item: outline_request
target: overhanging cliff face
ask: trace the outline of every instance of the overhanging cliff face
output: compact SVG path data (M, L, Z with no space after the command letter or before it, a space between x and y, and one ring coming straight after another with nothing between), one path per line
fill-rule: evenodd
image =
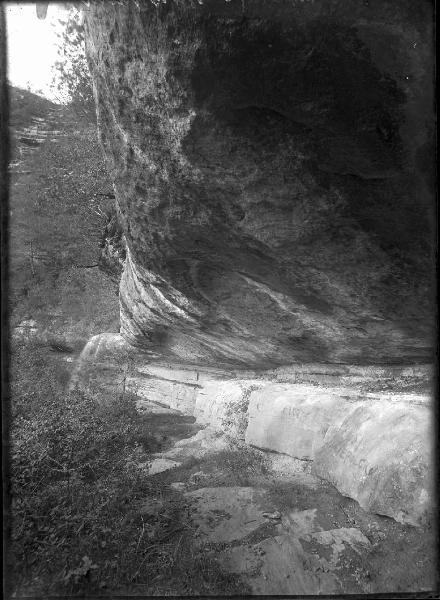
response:
M122 334L132 343L155 353L197 363L258 367L299 362L406 362L430 360L432 321L433 171L432 16L429 2L393 1L350 2L342 1L220 0L171 0L156 7L148 0L140 3L92 3L86 11L87 52L95 85L101 141L113 176L121 221L127 243L127 256L120 292Z

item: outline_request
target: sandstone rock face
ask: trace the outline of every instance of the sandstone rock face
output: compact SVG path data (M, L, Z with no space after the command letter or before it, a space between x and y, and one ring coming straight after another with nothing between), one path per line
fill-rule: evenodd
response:
M235 437L244 438L246 429L248 424L248 405L250 396L253 390L258 389L265 385L263 380L244 379L230 381L206 381L198 393L195 405L194 415L198 423L215 426Z
M432 444L433 440L432 413L426 398L411 396L391 396L354 404L341 422L334 422L328 430L320 450L316 452L313 471L319 476L333 483L341 493L357 500L362 507L369 511L390 516L401 522L407 522L416 525L425 521L434 500L434 476Z
M245 437L247 443L300 458L313 460L312 471L317 475L333 483L341 493L357 500L365 510L393 517L399 521L416 525L426 520L433 502L433 438L432 425L433 413L429 394L367 393L339 387L329 388L287 384L268 384L251 393L248 410L248 425Z
M248 425L245 439L247 443L260 447L290 455L299 459L313 460L316 452L321 447L330 424L339 418L342 419L347 409L347 403L341 399L349 391L337 387L334 391L325 387L317 388L312 386L284 384L285 385L268 385L251 395L248 412Z
M127 256L120 291L122 335L140 348L191 363L264 368L296 362L359 363L417 362L431 358L432 305L431 301L433 229L433 169L432 18L430 2L405 0L335 1L225 0L142 2L91 3L85 11L87 50L95 87L101 140L113 177L118 210L127 245Z

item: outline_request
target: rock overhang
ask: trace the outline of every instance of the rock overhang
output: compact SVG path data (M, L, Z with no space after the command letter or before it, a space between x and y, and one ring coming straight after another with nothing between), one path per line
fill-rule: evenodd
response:
M432 27L429 3L421 3L415 12L409 2L355 3L348 10L345 2L276 2L206 1L201 4L184 0L164 3L92 4L86 12L88 53L95 84L102 144L113 173L121 220L129 251L121 287L122 333L134 344L181 360L259 367L303 361L375 363L427 361L431 358L433 213L432 176L426 159L432 138Z

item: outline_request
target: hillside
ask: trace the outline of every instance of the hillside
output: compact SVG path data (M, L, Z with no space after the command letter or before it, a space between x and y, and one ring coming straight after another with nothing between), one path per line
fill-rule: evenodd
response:
M432 15L428 1L388 0L347 4L346 0L141 1L133 3L83 3L85 45L96 104L97 125L77 116L72 107L58 106L23 90L11 90L13 152L10 167L10 316L11 322L10 537L7 555L8 590L13 597L277 595L433 593L437 586L433 428L433 258L435 243L433 177Z

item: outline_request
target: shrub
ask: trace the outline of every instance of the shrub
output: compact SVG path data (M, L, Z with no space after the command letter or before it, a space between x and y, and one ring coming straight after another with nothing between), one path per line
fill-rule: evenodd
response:
M9 575L16 592L79 593L85 586L89 592L114 577L121 582L127 581L142 561L147 538L135 548L132 541L137 540L142 523L137 508L141 499L148 495L150 488L148 480L137 465L146 461L155 443L149 433L148 424L136 411L134 399L129 396L110 398L104 406L81 392L65 393L46 363L46 379L33 378L33 387L15 375L12 381L13 394L10 465L11 531L9 561ZM28 357L28 374L38 368L38 361ZM22 356L21 367L26 364Z
M90 120L95 119L95 109L92 83L85 52L84 28L81 19L81 13L76 7L70 7L66 21L59 21L63 28L60 34L59 59L55 64L52 88L61 103L68 102L78 115Z

